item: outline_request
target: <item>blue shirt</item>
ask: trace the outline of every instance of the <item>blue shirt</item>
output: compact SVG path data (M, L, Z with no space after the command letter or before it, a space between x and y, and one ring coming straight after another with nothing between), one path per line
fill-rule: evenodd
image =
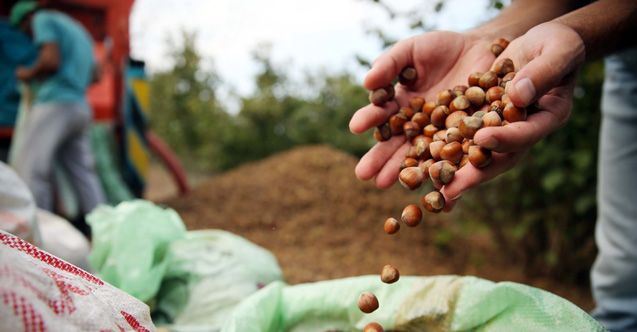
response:
M95 62L93 55L93 45L91 37L81 24L67 15L57 11L49 10L41 10L35 13L32 23L33 36L35 44L39 46L48 43L55 43L58 47L60 55L60 63L57 72L37 83L36 94L34 103L67 102L85 102L85 92L92 79Z
M11 127L14 125L20 100L20 93L18 90L18 82L15 73L16 68L20 66L28 66L34 61L37 54L36 49L32 42L27 35L11 27L8 22L4 20L0 20L0 127L7 126Z

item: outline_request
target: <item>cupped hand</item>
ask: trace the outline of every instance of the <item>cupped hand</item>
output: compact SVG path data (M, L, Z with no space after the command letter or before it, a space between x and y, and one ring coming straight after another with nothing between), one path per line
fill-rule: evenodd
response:
M484 169L477 169L469 163L456 172L453 181L441 189L450 206L467 190L481 183L491 179L513 167L528 150L537 142L566 123L571 113L574 83L577 70L585 58L583 41L575 31L559 23L552 22L539 25L531 29L524 35L512 41L496 61L505 58L513 59L517 72L514 79L507 84L505 91L516 106L525 107L537 102L538 111L529 115L526 121L515 122L501 127L489 127L478 130L474 138L474 143L494 151L492 164Z
M458 33L440 31L422 34L399 42L374 62L364 81L365 88L372 90L390 85L403 68L410 66L416 68L418 74L417 81L408 87L397 84L395 101L388 102L382 107L370 104L359 109L353 116L349 125L351 131L356 134L360 134L385 122L393 114L399 110L399 105L407 105L410 98L417 96L423 97L427 100L433 100L438 92L459 85L466 85L469 74L477 71L484 72L490 67L495 57L490 51L491 40L479 37L479 34L473 33L462 34ZM359 179L368 180L375 178L376 185L380 188L390 187L398 178L399 166L407 152L409 145L404 136L396 136L387 141L378 143L362 157L355 170L356 175Z

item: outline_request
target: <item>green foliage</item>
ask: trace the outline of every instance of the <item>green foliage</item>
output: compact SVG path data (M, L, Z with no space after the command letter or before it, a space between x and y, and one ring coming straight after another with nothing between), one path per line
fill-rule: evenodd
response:
M245 162L261 158L297 145L306 144L326 143L354 154L361 155L372 145L372 138L353 136L347 128L352 111L367 103L366 91L356 83L351 75L345 73L334 75L315 75L307 78L307 83L301 86L289 81L286 72L271 62L268 47L260 47L254 54L255 61L261 66L255 78L256 88L254 94L240 98L240 109L238 114L230 115L218 99L216 89L219 82L214 71L205 71L201 65L201 59L194 46L194 36L185 33L183 46L170 45L175 51L170 55L175 63L173 69L153 75L151 79L151 125L177 152L190 168L202 171L216 171L230 168Z

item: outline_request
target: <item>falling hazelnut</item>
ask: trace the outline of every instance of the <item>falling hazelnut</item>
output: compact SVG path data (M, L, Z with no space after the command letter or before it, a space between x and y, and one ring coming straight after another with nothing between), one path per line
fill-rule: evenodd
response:
M398 281L400 276L399 271L397 268L389 264L387 264L382 268L381 275L381 281L388 284L394 283L394 282Z
M360 294L358 301L358 306L361 311L368 314L378 309L379 305L378 299L376 297L373 293L369 292L364 292Z
M418 206L414 204L410 204L405 207L403 211L401 216L401 220L408 226L410 227L414 227L418 225L421 221L422 217L422 212Z
M364 326L363 332L384 332L384 330L382 326L378 323L374 322L371 322Z
M394 218L390 218L392 217L386 219L384 225L384 229L385 233L390 234L394 234L399 231L400 227L400 223Z
M437 213L443 210L445 205L445 201L444 197L440 192L436 191L432 191L426 195L421 198L421 203L427 211Z

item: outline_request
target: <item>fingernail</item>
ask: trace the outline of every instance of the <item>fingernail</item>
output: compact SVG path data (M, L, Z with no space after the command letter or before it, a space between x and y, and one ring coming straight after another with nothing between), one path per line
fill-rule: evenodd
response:
M477 142L475 143L485 148L490 149L494 149L498 147L499 143L497 139L491 136L488 136L488 137L484 139Z
M528 105L533 99L535 97L536 91L532 81L528 78L523 78L515 84L515 88L519 99L523 102L524 105Z

